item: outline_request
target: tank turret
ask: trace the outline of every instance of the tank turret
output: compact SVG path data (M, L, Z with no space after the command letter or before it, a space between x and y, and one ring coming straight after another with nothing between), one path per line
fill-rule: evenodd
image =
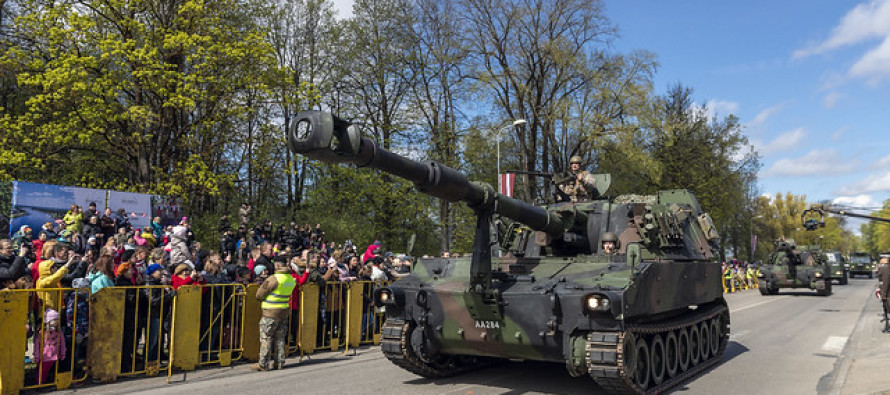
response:
M375 304L386 309L381 345L385 356L399 366L425 377L444 377L481 366L491 358L525 359L565 363L570 375L588 374L602 387L616 391L659 392L719 362L729 338L729 314L722 292L720 263L713 262L717 230L692 193L685 190L665 190L653 195L628 195L608 197L609 175L597 175L589 199L574 199L540 207L496 193L489 184L469 181L460 172L432 161L416 161L382 149L370 139L362 138L358 128L326 112L309 111L299 114L287 137L289 150L327 163L347 163L386 172L413 182L419 191L447 201L466 203L477 215L473 252L469 258L435 258L416 261L411 275L375 292ZM501 228L498 240L505 257L493 260L492 228Z

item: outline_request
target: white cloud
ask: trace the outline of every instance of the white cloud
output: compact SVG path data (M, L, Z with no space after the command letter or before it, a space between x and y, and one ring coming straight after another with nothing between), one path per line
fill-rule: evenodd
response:
M837 205L841 205L851 207L860 207L864 208L879 207L882 205L871 195L867 194L859 194L861 195L849 196L841 196L836 198L832 200L832 204Z
M768 144L755 140L753 144L759 153L764 156L778 152L795 148L803 141L807 133L804 128L800 128L781 134Z
M844 96L842 94L835 92L830 92L823 97L823 107L827 109L831 109L835 107L839 99L840 99Z
M890 35L890 0L873 0L866 3L859 4L845 15L837 26L833 28L829 38L823 42L810 45L806 48L798 50L793 53L793 58L801 58L816 54L821 54L845 46L857 43L874 37L884 37Z
M851 129L850 126L845 126L832 133L830 137L832 141L838 141L842 138L845 133Z
M850 77L867 79L869 83L876 84L886 77L890 77L890 0L872 0L856 6L844 16L825 41L812 44L793 53L793 58L802 58L813 55L824 53L843 47L856 44L877 38L883 40L879 46L871 49L853 64L846 74Z
M877 170L881 169L890 168L890 155L884 157L879 159L874 163L870 166L870 169L874 169Z
M842 159L834 149L817 150L811 151L802 157L796 158L784 158L777 161L771 166L763 172L763 176L820 176L844 174L855 170L858 164L858 161L846 161ZM840 193L843 194L854 194L852 193Z
M754 119L748 122L746 126L751 127L757 127L763 125L769 117L770 117L783 109L785 105L784 102L776 105L769 107L759 112L754 118Z
M885 171L875 174L873 174L855 183L843 186L835 192L839 195L854 195L878 192L883 192L890 191L890 171Z
M709 115L714 116L727 116L734 113L738 112L739 106L737 102L718 100L711 100L707 102L707 107L709 111Z
M849 76L868 79L872 83L877 83L884 78L890 76L890 35L884 39L881 45L869 51L852 66L849 71ZM890 20L886 23L890 24Z

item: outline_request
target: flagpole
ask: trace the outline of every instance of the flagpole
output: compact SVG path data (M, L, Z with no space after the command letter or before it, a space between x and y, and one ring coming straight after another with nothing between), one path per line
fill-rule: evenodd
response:
M500 166L500 146L501 134L510 127L515 127L526 124L526 119L517 119L512 121L512 125L508 125L503 127L499 129L496 136L497 164L497 177L498 193L502 193L502 176Z

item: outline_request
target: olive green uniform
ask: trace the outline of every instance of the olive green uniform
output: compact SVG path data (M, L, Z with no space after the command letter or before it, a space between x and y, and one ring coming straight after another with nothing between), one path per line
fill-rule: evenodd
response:
M595 186L595 177L586 171L580 171L579 173L571 172L572 176L571 180L559 186L560 190L569 197L571 201L576 201L590 198Z
M881 300L884 305L884 308L890 311L890 302L888 302L888 293L890 293L890 265L886 264L881 264L878 271L879 285L880 294Z

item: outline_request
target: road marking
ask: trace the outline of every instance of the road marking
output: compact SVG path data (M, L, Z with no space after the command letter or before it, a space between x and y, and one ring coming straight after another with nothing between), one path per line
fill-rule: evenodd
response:
M729 338L730 341L736 341L743 336L751 332L749 331L751 330L745 330L737 333L732 333Z
M783 297L770 298L761 302L746 306L730 310L732 311L730 312L736 312L745 310L754 307L786 298L788 297L786 296L781 296Z
M835 336L830 336L822 346L823 351L833 352L838 354L842 352L847 341L849 337Z

